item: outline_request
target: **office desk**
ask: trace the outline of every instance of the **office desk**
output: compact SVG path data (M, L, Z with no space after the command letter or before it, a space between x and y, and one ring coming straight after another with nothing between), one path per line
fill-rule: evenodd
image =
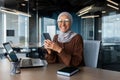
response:
M8 60L7 62L6 58L5 60L0 61L0 80L120 80L120 72L111 71L99 69L92 68L86 67L82 67L81 70L82 71L80 71L74 75L70 77L69 77L58 75L56 73L57 70L63 68L61 67L65 67L63 65L59 64L50 64L47 66L46 67L34 68L21 69L21 74L11 75L10 74L9 70L10 71Z

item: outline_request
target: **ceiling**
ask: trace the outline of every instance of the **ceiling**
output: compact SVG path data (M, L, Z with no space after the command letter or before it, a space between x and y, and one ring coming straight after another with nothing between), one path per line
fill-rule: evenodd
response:
M38 13L42 15L49 14L47 15L54 13L52 12L64 11L73 12L77 12L81 9L87 6L94 4L97 6L101 7L104 6L105 0L0 0L0 6L2 6L8 8L19 10L25 12L29 12L27 11L31 12L35 12L37 11L40 12ZM120 3L120 0L113 0L116 2Z

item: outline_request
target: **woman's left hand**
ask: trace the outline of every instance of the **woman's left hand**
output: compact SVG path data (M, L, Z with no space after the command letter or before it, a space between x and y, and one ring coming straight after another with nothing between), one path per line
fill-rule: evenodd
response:
M47 47L45 48L51 49L59 53L63 50L62 49L58 44L54 42L49 40L45 40L44 45Z

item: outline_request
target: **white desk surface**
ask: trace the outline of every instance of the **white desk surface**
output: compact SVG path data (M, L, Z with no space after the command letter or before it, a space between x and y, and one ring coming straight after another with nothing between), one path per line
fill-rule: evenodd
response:
M120 72L106 70L93 68L86 67L82 67L80 71L72 76L70 77L68 77L56 74L57 70L63 68L64 66L60 64L49 64L45 67L35 68L31 68L21 69L21 74L10 75L10 69L9 65L10 67L8 60L6 59L2 59L4 60L0 60L0 80L120 80Z

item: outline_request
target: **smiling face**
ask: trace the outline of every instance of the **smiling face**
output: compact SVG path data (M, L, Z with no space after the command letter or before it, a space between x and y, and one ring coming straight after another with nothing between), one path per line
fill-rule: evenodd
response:
M61 32L65 32L64 33L68 31L69 29L70 31L71 22L68 16L67 15L64 15L60 16L57 22L58 22L58 26Z

